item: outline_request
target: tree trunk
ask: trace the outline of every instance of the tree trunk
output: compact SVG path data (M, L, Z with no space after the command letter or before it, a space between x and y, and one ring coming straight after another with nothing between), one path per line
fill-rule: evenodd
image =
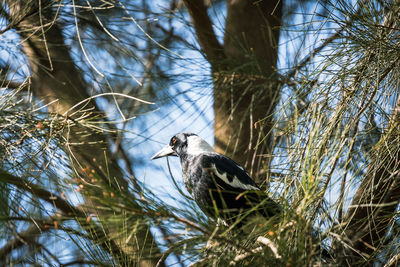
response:
M121 190L128 194L127 182L123 179L123 174L116 161L112 159L111 154L108 149L106 136L102 132L89 129L79 124L79 116L88 115L84 120L102 120L102 114L97 108L93 101L88 101L78 107L71 109L75 104L88 98L88 87L83 78L82 74L75 65L70 55L69 49L62 34L62 30L52 6L52 1L43 0L40 6L37 1L13 0L7 0L10 14L10 23L18 22L16 28L21 37L23 50L28 60L32 78L31 88L36 98L41 100L48 105L48 110L56 115L66 116L66 121L72 125L66 129L65 134L67 141L67 151L71 152L72 166L79 165L75 172L90 183L90 178L87 174L88 170L95 173L104 184L111 185L117 191ZM132 257L127 261L136 262L141 266L155 266L158 260L159 252L149 231L148 225L143 227L128 245L124 243L128 236L121 235L122 225L103 225L111 236L124 252ZM143 255L140 259L138 255L144 251L153 251L153 255ZM87 197L87 205L95 209L94 203ZM98 194L102 195L103 191L99 189ZM87 110L75 113L79 109ZM108 214L99 214L106 218Z

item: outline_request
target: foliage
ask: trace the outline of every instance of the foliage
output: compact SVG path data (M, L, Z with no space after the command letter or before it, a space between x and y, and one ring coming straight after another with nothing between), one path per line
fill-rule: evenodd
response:
M219 1L192 7L179 1L70 1L3 1L1 8L1 42L0 149L0 262L4 265L160 266L177 264L202 266L251 265L307 266L329 264L335 266L370 264L393 266L399 261L398 210L400 191L398 183L400 158L399 141L399 7L399 3L367 0L351 3L347 1L285 1L281 20L278 64L271 74L254 74L259 58L242 47L248 65L239 65L226 59L216 63L210 57L215 51L206 49L194 16L204 9L215 29L215 41L220 41L223 34L226 4ZM254 122L254 131L269 128L254 146L269 146L266 153L257 155L263 162L257 172L258 178L285 210L281 215L268 219L260 217L250 218L241 230L218 223L202 214L190 197L168 185L166 192L149 183L169 177L180 187L173 174L154 170L140 176L149 157L158 134L163 134L164 144L177 129L200 130L209 127L212 112L217 113L220 102L212 105L216 90L233 90L232 80L238 88L252 87L258 97L274 87L276 94L271 113ZM73 76L63 77L60 65ZM52 39L58 29L61 36Z

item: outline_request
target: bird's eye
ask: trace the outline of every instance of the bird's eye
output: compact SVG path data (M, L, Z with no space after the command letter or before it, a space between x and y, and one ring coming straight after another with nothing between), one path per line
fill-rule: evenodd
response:
M173 145L174 144L178 141L177 140L175 137L173 138L172 139L171 141Z

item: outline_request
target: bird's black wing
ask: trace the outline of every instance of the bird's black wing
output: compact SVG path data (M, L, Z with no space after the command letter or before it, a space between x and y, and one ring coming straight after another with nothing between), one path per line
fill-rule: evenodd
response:
M204 166L207 166L207 170L212 177L215 181L222 189L240 191L240 192L248 190L260 190L254 181L244 169L244 168L239 165L231 159L225 156L214 153L216 154L207 155L203 158Z

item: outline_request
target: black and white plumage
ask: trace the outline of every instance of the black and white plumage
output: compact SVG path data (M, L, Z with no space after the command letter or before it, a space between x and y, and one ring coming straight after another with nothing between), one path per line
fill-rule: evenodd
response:
M192 133L181 133L172 137L169 144L151 158L155 159L168 156L179 156L181 163L184 183L187 189L203 212L214 218L219 218L223 220L227 223L231 223L235 221L238 215L245 215L249 210L249 213L258 213L266 217L270 217L281 212L279 205L269 198L265 192L260 189L245 170L231 159L223 155L216 153L211 146L197 135Z

